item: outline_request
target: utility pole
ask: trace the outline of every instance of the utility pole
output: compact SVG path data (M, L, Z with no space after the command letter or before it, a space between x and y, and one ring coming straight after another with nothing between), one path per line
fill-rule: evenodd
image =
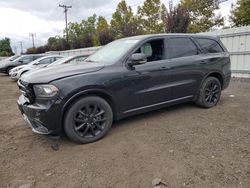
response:
M21 52L19 53L23 54L23 42L21 41L19 41L20 45Z
M15 55L17 55L17 47L16 46L12 47L14 48Z
M29 33L29 36L33 38L32 39L33 48L35 48L34 41L34 37L37 35L34 33Z
M60 7L64 9L65 16L66 28L66 40L68 44L68 28L67 17L67 13L68 9L72 8L72 6L62 5L59 4L59 8Z

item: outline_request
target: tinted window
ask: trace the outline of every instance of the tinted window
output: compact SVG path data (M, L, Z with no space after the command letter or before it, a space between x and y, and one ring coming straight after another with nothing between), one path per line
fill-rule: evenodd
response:
M158 39L150 41L149 41L145 43L140 47L139 47L135 53L144 53L146 55L147 59L148 62L157 61L164 59L164 43L163 39Z
M201 38L197 38L197 41L201 47L205 52L206 53L216 53L223 52L223 50L220 45L219 45L217 41L210 39Z
M189 56L196 55L198 54L198 50L196 46L190 38L179 37L177 38L171 38L169 39L170 53L170 58L175 58Z

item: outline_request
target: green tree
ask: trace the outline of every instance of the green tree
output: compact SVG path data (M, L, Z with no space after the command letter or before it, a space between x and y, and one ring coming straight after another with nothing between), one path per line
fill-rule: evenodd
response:
M83 33L83 27L82 23L69 23L68 30L68 36L70 48L73 49L79 48L83 45L81 45L80 37Z
M145 0L145 1L143 5L138 7L138 14L140 26L143 28L143 32L147 34L159 33L163 33L164 31L164 26L163 22L161 18L162 18L161 14L162 12L161 8L161 4L160 0Z
M241 26L250 25L250 0L237 0L237 1L236 5L232 5L231 13L230 17L229 17L232 24L232 26L237 26L235 27Z
M65 50L69 49L66 39L63 38L59 36L54 36L56 37L51 37L49 38L47 43L47 47L45 47L46 50L55 51Z
M79 23L69 23L68 33L69 35L69 42L70 48L74 49L79 48L89 47L99 45L99 42L96 31L97 21L96 15L94 13L94 15L87 18L87 20L83 20Z
M162 8L162 19L164 24L164 28L166 33L186 33L188 30L188 28L190 21L189 13L188 13L187 9L186 9L179 4L175 6L170 2L169 5L169 11L168 11L163 3Z
M188 33L189 32L195 33L208 31L216 27L223 26L224 24L224 19L220 14L218 15L215 14L215 11L219 9L218 5L214 3L214 0L181 0L181 6L185 8L189 11L190 19L190 24L188 29Z
M31 47L33 48L29 48L26 50L26 54L35 54L46 53L44 52L49 51L49 49L47 45L43 45L45 46L40 46L36 48Z
M10 39L6 37L5 38L0 40L0 56L9 56L13 55L12 49L10 45Z
M139 27L138 28L138 23L136 18L133 14L131 7L126 4L125 0L122 0L118 5L116 10L115 12L112 16L111 23L112 33L115 39L125 37L141 34Z
M113 39L113 37L110 31L110 27L107 21L104 17L100 16L99 16L97 24L97 26L96 30L98 38L100 45L104 45L112 41Z

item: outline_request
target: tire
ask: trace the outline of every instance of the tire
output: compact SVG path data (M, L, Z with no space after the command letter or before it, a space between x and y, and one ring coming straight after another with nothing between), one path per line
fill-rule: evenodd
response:
M219 80L217 78L213 77L208 77L202 84L201 88L200 88L198 96L196 102L197 105L204 108L210 108L214 106L216 106L220 99L221 95L221 84Z
M70 139L77 143L82 144L94 142L100 139L105 136L111 127L113 122L113 113L111 108L109 104L103 99L99 97L95 96L88 96L78 100L71 105L67 111L64 117L64 123L63 127L66 134Z
M15 67L8 67L6 70L6 72L9 76L10 74L9 73L11 72L9 71Z

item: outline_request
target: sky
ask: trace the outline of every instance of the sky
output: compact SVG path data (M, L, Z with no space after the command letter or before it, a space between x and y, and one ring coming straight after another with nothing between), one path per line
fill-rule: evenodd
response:
M120 0L0 0L0 39L6 37L11 38L11 45L14 52L20 53L20 42L22 42L24 50L32 46L32 40L29 34L31 33L35 33L35 46L38 46L46 44L47 40L50 36L60 35L62 36L65 25L65 21L63 9L58 6L60 4L72 5L72 8L68 12L68 22L78 22L94 14L105 16L109 20L110 20ZM236 2L236 0L228 0L228 1L220 4L220 9L217 13L221 13L226 19L228 16L231 8L231 4ZM133 10L136 11L137 6L142 5L144 1L142 0L126 0L128 5L132 6ZM162 3L168 4L169 0L161 0ZM180 1L178 0L174 0L174 5Z

